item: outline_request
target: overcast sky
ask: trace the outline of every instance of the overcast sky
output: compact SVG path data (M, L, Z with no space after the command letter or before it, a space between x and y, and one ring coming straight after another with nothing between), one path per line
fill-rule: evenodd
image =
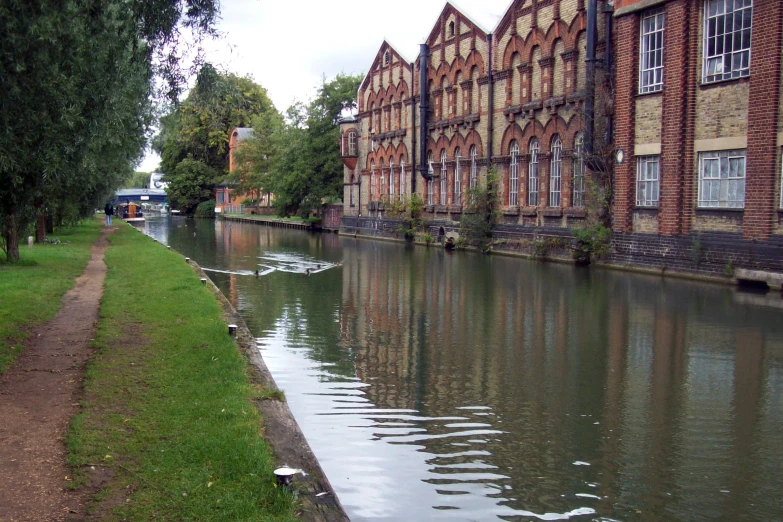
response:
M428 35L445 4L443 0L396 0L392 3L367 0L224 0L221 7L222 20L217 28L226 36L208 46L207 59L221 69L240 75L248 75L264 87L278 110L283 111L295 101L309 101L324 74L328 80L339 73L366 73L385 37L409 61L417 59L419 45ZM510 4L510 0L459 0L451 3L490 33ZM159 156L150 152L138 169L142 171L152 171L158 166Z

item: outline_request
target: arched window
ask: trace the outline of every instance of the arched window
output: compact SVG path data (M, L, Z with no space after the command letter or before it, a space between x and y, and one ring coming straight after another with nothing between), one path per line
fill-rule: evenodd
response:
M440 180L440 205L447 205L447 171L446 162L447 156L445 150L442 150L441 155Z
M461 157L461 151L459 147L455 151L455 161L454 176L453 199L453 205L461 205L461 169L460 165Z
M389 65L390 61L390 52L388 51L386 51L384 57L384 65Z
M428 173L430 177L428 181L427 190L427 199L428 205L433 205L434 182L433 175L434 177L433 157L432 150L428 154Z
M509 178L509 206L518 206L518 197L519 189L518 182L519 176L518 163L519 147L517 141L513 140L510 145L510 155Z
M375 164L374 160L371 160L370 179L370 200L375 200L376 191L375 168Z
M470 147L470 188L476 188L477 184L478 177L477 160L477 154L476 145Z
M539 143L536 137L531 139L529 147L530 161L529 166L528 189L528 206L538 206L538 188L539 184L538 165Z
M585 182L584 144L584 138L581 132L576 135L574 146L573 168L572 203L574 207L584 207Z
M379 183L380 199L382 199L385 194L384 173L384 161L382 158L380 161L379 173L378 175L379 179Z
M400 180L399 191L399 197L402 202L405 196L405 163L404 159L401 159L400 166L400 175L399 182Z
M350 180L349 191L349 200L350 206L354 206L354 195L355 177L356 176L352 175Z
M388 194L389 194L389 198L391 201L394 197L395 192L394 187L394 164L393 160L390 160L389 169L388 185L389 189Z
M451 37L455 36L455 23L456 22L452 21L450 22L449 23L449 36Z
M357 156L357 140L356 142L357 135L355 131L350 131L348 134L348 156Z
M562 160L561 156L562 148L562 141L557 133L552 139L550 149L551 155L550 166L549 207L560 207L561 199L561 180Z

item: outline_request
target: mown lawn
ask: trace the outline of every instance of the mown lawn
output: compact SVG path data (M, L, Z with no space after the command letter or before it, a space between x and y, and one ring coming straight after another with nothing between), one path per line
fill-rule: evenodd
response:
M13 362L22 349L22 342L33 327L52 318L60 308L62 295L73 286L75 278L82 273L90 257L90 248L101 233L102 222L96 219L86 221L76 226L57 230L49 239L60 240L61 244L36 244L30 249L25 242L20 247L20 263L6 263L4 256L0 252L0 373L4 372Z
M128 227L122 227L108 239L111 244L105 256L108 269L95 346L98 350L87 370L82 412L73 420L67 439L70 463L79 469L72 487L85 487L96 473L90 467L109 469L109 480L91 504L91 513L101 520L295 520L296 503L291 493L274 485L272 453L262 436L262 420L249 399L261 393L249 384L247 363L227 333L218 303L181 256Z

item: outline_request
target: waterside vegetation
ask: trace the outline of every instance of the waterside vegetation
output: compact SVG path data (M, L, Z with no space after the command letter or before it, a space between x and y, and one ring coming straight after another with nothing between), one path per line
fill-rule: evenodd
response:
M108 267L95 347L97 352L87 370L82 412L73 419L67 438L70 463L76 470L71 487L95 487L94 476L106 477L91 506L91 515L102 520L295 520L296 503L291 493L274 485L272 452L262 436L263 429L259 413L251 400L260 398L283 399L257 389L249 382L247 363L228 334L217 301L179 254L164 248L129 227L121 227L111 237L105 260Z

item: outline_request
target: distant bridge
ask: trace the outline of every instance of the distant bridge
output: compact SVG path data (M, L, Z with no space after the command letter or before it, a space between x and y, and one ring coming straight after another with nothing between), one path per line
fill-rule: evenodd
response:
M167 195L165 190L161 189L128 188L130 189L120 189L116 191L113 203L116 204L132 201L133 202L155 202L159 203L167 201Z

